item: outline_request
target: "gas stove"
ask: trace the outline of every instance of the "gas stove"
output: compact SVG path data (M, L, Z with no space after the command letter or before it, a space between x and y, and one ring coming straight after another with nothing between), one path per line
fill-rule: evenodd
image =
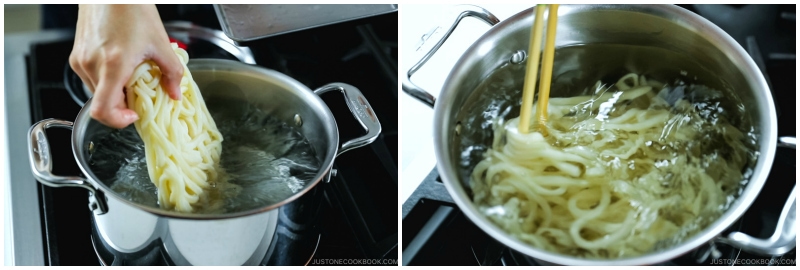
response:
M337 159L334 168L338 173L321 190L325 198L317 226L316 245L297 253L279 252L263 260L262 265L308 264L313 265L335 264L340 259L349 259L349 262L371 264L397 264L397 140L397 12L301 31L243 44L250 49L255 64L284 73L313 89L331 82L344 82L358 87L372 105L384 131L371 145L347 152ZM33 34L5 36L6 100L8 147L8 174L4 175L6 186L6 253L14 265L169 265L173 263L162 256L160 247L136 260L116 257L92 238L93 229L87 191L75 188L53 188L41 185L33 177L28 163L27 132L32 124L42 119L55 118L71 121L76 117L87 97L80 82L68 68L68 58L73 44L72 31L51 30ZM70 130L48 130L54 164L53 173L59 175L79 175L80 171L73 158L70 143ZM336 118L342 141L359 136L360 126L352 117L348 108L335 94L323 97ZM218 58L243 60L236 55L203 42L185 40L191 58ZM289 244L271 249L289 249L293 247Z
M438 174L431 144L427 147L410 150L404 149L402 225L403 231L402 248L404 265L539 265L539 262L499 243L476 226L461 212L450 197ZM795 93L796 79L795 44L795 6L755 5L684 5L683 7L704 17L721 28L734 38L753 58L769 82L778 110L778 136L795 136ZM742 218L724 232L739 231L761 238L768 238L774 230L777 220L789 194L796 183L795 163L796 159L795 151L779 148L768 180L757 199ZM754 254L723 244L710 243L678 258L662 263L665 265L795 265L796 253L795 249L782 256L767 257ZM448 49L444 47L439 51L449 53L448 57L433 57L426 65L439 65L434 68L422 69L417 74L425 74L420 78L414 78L416 84L428 90L440 89L446 75L460 55L479 35L461 32L457 28L446 43L457 43ZM515 13L530 7L518 6L487 5L481 6L492 12L502 20ZM428 30L423 22L417 28L404 27L403 40L416 40ZM403 120L418 111L407 111L409 107L419 106L417 101L410 98L402 98ZM411 127L425 130L427 135L433 133L428 127ZM404 5L404 16L414 16L419 14L406 13ZM413 157L406 160L406 153L411 153ZM430 123L414 123L414 125L430 125ZM424 7L435 11L436 7ZM514 12L509 12L509 8L516 8Z

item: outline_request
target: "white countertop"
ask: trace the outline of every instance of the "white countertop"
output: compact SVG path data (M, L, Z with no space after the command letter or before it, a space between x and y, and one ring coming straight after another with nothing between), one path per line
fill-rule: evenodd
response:
M433 149L433 109L402 92L400 102L402 154L401 167L401 203L406 201L411 194L436 165L435 155ZM428 62L411 77L411 81L437 97L447 75L455 63L471 44L490 28L487 24L474 18L469 17L462 20L457 28L444 44ZM421 37L440 23L441 18L452 10L453 5L418 5L402 4L399 11L400 19L401 63L400 70L401 74L406 74L410 66L415 64L417 54L413 51L417 48ZM483 4L475 4L489 11L502 21L511 16L532 6L533 4Z

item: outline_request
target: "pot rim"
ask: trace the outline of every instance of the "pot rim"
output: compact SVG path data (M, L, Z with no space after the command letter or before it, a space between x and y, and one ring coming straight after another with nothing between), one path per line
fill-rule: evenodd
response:
M325 153L325 160L321 160L321 165L316 176L300 191L279 202L262 207L232 213L212 214L185 213L156 208L136 203L124 198L115 192L102 181L98 181L97 178L84 162L83 154L79 140L85 134L82 134L90 121L95 121L89 116L92 97L87 101L80 111L75 121L71 136L73 155L81 171L96 189L106 195L100 197L107 197L109 193L113 198L119 200L128 205L161 217L194 220L216 220L243 217L274 210L299 198L304 195L319 184L323 178L328 177L339 149L339 136L338 127L330 110L320 97L313 93L311 89L293 78L274 70L258 66L250 65L236 61L224 59L191 59L187 65L190 69L194 66L202 66L212 64L221 64L225 67L216 70L233 71L240 72L246 75L261 77L267 76L277 80L285 86L299 93L309 105L320 108L325 117L331 119L332 131L330 138L332 142ZM97 196L95 193L89 196Z
M773 101L768 84L753 60L739 44L720 28L707 20L689 11L673 5L561 5L570 8L560 10L558 15L583 12L587 10L620 10L643 13L670 19L675 23L695 31L721 50L733 64L737 65L742 73L750 78L748 82L753 91L760 91L756 96L759 109L766 110L761 120L768 120L768 128L760 131L759 137L759 157L754 167L753 175L737 200L715 222L682 243L660 251L635 257L616 259L587 259L569 256L535 247L512 236L504 231L479 212L462 186L456 170L456 164L450 159L449 150L450 144L447 130L452 121L446 117L459 108L453 105L455 95L447 93L457 93L454 80L478 60L470 55L476 55L482 45L496 36L500 29L507 27L517 21L524 20L533 15L533 8L529 8L501 22L493 27L470 46L460 58L448 75L434 108L434 148L438 164L437 168L449 193L454 201L469 219L486 233L507 246L528 256L548 262L569 265L649 265L667 261L686 253L715 238L742 216L756 198L767 179L777 146L777 118Z

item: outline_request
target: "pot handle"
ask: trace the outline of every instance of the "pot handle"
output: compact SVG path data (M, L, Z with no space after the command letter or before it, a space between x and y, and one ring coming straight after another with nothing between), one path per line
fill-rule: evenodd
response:
M351 85L343 83L331 83L312 91L318 96L331 91L339 91L343 93L347 106L360 125L366 130L367 134L363 136L350 140L342 144L337 153L337 157L343 153L349 150L367 145L375 141L380 133L382 129L379 121L368 101L358 89Z
M721 242L737 247L750 252L771 256L779 256L784 254L795 248L796 244L796 185L789 196L783 208L774 232L771 237L764 239L756 238L741 232L731 232L728 236L723 238ZM786 148L796 149L796 137L780 137L778 141L778 146Z
M492 26L500 22L498 18L488 11L480 7L469 5L456 5L453 14L456 16L452 22L447 21L443 25L437 26L421 37L421 43L417 47L417 52L421 49L423 45L435 35L440 36L434 40L437 42L428 50L421 59L408 70L407 74L403 77L402 86L403 91L412 97L433 108L436 98L428 92L414 84L410 79L412 75L422 67L435 53L443 44L458 25L461 20L466 17L475 17ZM444 33L438 30L448 28ZM447 24L450 23L449 29Z
M47 129L53 127L63 128L72 130L73 126L73 122L54 119L45 119L33 125L29 130L28 144L29 144L31 167L35 178L42 184L52 187L79 187L87 189L93 195L97 195L97 190L90 184L86 178L78 176L57 176L52 173L52 157L50 153L49 143L45 131ZM90 196L90 208L94 212L98 214L103 214L107 212L107 206L104 200L100 199L91 199L96 196Z

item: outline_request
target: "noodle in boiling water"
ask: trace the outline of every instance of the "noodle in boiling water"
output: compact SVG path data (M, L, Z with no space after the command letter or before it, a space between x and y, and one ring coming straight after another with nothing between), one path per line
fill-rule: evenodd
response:
M673 98L670 89L659 82L631 73L623 77L610 87L595 84L595 95L564 98L550 98L547 127L534 127L536 123L531 121L532 130L546 128L550 136L545 137L539 132L524 134L517 130L519 118L495 121L493 144L473 170L470 182L475 203L498 226L523 241L544 249L573 256L595 258L615 258L636 256L676 244L703 229L723 213L732 201L743 178L742 171L748 161L743 133L722 118L712 119L703 116L696 107L687 100ZM692 141L704 136L716 136L717 144L697 143Z
M182 96L181 100L172 100L160 84L161 73L155 62L148 60L138 66L127 85L127 97L128 107L136 112L140 118L134 123L137 131L144 143L147 166L150 179L158 189L158 196L160 207L181 212L192 212L195 204L206 196L204 189L209 188L209 183L217 178L217 169L222 147L222 138L186 65L189 61L187 52L172 43L172 47L183 65L184 71L180 86Z

